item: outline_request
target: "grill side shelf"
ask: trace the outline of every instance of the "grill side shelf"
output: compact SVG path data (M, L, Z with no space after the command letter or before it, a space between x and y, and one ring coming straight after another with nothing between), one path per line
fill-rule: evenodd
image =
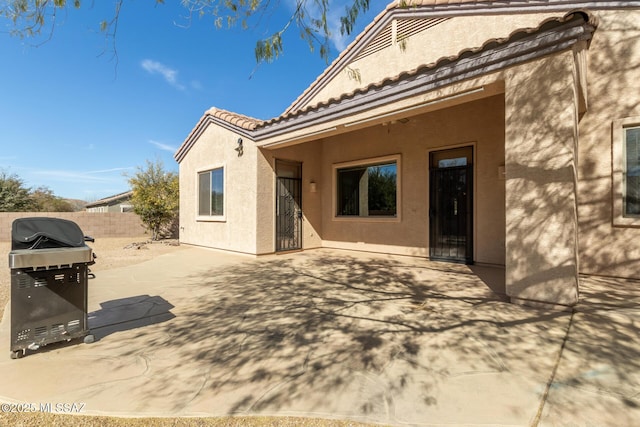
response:
M14 269L18 269L31 268L35 270L40 269L60 268L62 266L68 266L79 263L88 263L93 262L92 249L86 245L82 247L47 249L28 249L14 250L9 253L9 268Z

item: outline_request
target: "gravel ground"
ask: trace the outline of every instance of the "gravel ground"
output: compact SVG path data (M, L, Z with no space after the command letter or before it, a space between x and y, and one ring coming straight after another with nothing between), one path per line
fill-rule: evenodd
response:
M76 415L65 415L46 413L0 413L0 426L27 427L53 426L58 427L158 427L224 427L261 427L278 426L284 427L295 426L310 427L314 426L327 427L364 427L372 425L347 421L289 417L233 417L211 418L138 418L96 417ZM143 262L165 253L184 249L174 241L149 242L141 238L105 238L89 244L97 256L96 263L90 269L96 272ZM0 319L10 298L10 271L7 263L0 267ZM7 261L11 242L0 242L0 253L4 253ZM4 354L0 347L0 358ZM8 357L8 348L5 356Z

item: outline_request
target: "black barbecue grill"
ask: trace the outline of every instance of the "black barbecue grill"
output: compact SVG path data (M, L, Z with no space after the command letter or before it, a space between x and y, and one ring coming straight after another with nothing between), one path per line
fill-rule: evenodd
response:
M94 240L85 236L75 222L57 218L35 217L16 219L12 224L12 249L9 255L9 267L11 271L11 358L20 358L29 350L34 350L51 343L84 337L85 342L93 342L93 336L89 334L87 319L87 287L89 266L95 262L92 250L85 242Z

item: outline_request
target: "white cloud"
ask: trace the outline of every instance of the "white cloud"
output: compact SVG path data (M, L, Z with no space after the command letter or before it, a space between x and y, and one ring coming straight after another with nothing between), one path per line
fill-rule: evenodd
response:
M173 153L177 150L177 147L176 147L153 140L149 140L148 142L153 145L162 150L167 151Z
M49 180L63 182L112 182L121 178L121 174L123 171L132 170L132 167L121 167L102 170L90 171L78 171L56 170L36 170L31 172L33 176L45 177ZM115 172L120 172L115 178L112 174Z
M100 170L85 172L88 174L99 174L116 172L120 172L135 169L134 167L116 167L118 168L113 168Z
M166 82L175 87L182 90L185 89L183 85L179 83L177 76L178 76L178 71L170 68L160 62L149 59L144 59L140 64L142 68L146 71L151 74L158 74L162 76Z

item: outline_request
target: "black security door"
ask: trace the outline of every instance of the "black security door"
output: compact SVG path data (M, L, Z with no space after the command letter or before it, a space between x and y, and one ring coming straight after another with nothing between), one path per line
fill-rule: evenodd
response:
M430 158L430 259L465 263L469 264L473 263L473 243L472 239L473 211L473 150L472 147L432 152Z
M302 249L302 216L301 193L301 163L282 161L277 160L276 166L276 251L282 251Z

